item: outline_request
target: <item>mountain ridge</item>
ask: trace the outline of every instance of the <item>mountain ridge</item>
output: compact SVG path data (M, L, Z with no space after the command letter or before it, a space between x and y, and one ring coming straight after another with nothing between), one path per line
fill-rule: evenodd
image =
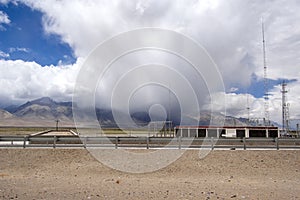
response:
M54 125L54 121L59 120L62 126L74 126L74 118L73 114L72 102L58 102L49 97L42 97L25 103L21 105L14 108L12 112L10 112L7 110L0 110L0 124L1 126L18 124L23 125L29 124L44 125ZM200 116L196 117L194 116L184 115L181 124L186 125L206 125L247 126L247 120L243 118L237 118L230 116L226 116L220 113L202 112ZM96 108L96 113L97 119L101 125L108 127L117 127L114 117L114 114L117 113L120 119L124 119L124 123L129 123L126 117L125 113L118 111L114 111L107 109L102 109ZM132 121L138 124L148 124L151 119L147 112L135 112L130 114ZM82 120L86 122L90 120L89 116L89 112L85 113L79 113L76 119ZM173 125L179 125L180 123L177 118L173 118Z

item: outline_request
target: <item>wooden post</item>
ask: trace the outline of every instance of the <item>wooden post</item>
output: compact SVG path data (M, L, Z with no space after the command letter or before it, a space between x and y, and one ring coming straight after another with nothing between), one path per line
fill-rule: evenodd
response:
M243 137L243 142L244 150L246 150L246 139L247 138Z

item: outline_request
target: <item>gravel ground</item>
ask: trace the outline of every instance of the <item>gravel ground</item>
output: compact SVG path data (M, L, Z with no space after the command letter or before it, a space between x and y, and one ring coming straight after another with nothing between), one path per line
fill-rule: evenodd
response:
M197 150L188 150L182 157L172 164L156 172L140 174L125 173L111 169L100 163L91 156L87 150L81 149L0 149L0 199L300 199L300 151L213 151L203 159L199 159Z

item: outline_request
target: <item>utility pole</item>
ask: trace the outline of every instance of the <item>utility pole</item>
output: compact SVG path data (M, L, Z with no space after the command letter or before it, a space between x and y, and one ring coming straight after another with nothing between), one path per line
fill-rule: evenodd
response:
M56 131L58 131L58 126L59 120L57 120L59 119L55 120L56 124Z

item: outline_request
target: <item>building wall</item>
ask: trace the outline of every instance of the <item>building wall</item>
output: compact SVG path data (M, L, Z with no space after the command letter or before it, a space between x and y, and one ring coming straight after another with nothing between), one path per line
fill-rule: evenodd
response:
M181 136L182 137L211 137L218 138L223 136L226 134L226 130L233 129L235 129L233 127L227 128L219 128L199 127L175 127L175 136L177 137ZM279 137L279 130L278 128L258 127L238 127L240 128L236 128L236 136L237 138L241 138L246 137L246 138L251 137L273 137L271 138Z

